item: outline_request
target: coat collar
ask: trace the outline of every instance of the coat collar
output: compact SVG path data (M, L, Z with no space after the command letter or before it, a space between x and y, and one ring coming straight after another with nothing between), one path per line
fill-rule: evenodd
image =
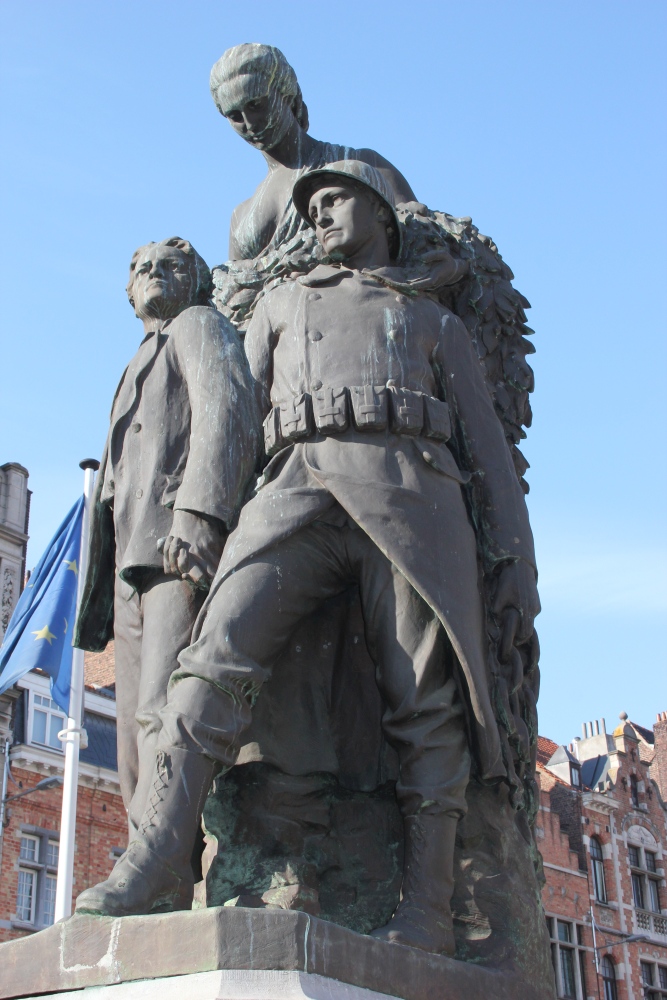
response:
M309 274L302 276L297 280L303 285L309 287L324 285L337 279L357 275L363 279L370 279L384 285L390 289L414 296L418 293L407 279L406 269L395 266L388 266L375 269L364 269L360 271L354 271L340 265L330 264L318 264Z

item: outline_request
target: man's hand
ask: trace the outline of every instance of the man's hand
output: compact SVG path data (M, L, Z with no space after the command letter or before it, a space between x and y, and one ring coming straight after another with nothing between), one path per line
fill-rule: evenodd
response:
M530 638L534 630L534 619L541 609L537 590L535 569L527 562L520 559L505 564L500 571L492 607L492 611L501 627L499 654L501 662L507 662L510 658L514 644L520 645Z
M174 514L170 536L158 541L158 550L163 553L163 564L165 574L175 575L203 588L208 588L217 570L225 540L225 533L220 527L188 511L176 510Z

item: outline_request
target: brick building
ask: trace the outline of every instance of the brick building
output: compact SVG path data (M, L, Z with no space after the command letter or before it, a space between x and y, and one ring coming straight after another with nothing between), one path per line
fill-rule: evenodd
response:
M85 654L85 726L89 744L81 751L74 870L74 895L105 878L127 842L127 823L117 776L113 646L101 654ZM62 784L8 800L0 840L0 942L22 936L53 923L62 795ZM50 698L49 677L33 670L0 698L0 775L3 771L5 746L9 746L9 770L6 797L30 790L40 781L63 774L64 756L57 733L64 728L65 716Z
M544 860L545 883L543 900L550 931L559 997L604 1000L667 1000L667 895L664 858L667 851L667 714L661 714L652 731L630 722L623 713L620 726L608 735L604 721L584 724L582 736L566 747L540 737L538 749L538 780L540 787L540 808L537 826L538 845Z

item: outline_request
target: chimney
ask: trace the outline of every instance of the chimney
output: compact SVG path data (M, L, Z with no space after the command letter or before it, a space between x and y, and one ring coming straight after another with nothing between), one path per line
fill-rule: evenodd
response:
M654 756L648 775L657 783L663 802L667 802L667 712L660 712L657 717L653 730L654 734Z

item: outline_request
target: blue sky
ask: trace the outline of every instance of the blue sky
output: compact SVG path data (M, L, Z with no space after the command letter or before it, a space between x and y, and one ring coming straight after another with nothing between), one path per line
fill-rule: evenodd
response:
M81 488L80 458L101 455L114 386L142 335L124 294L129 258L139 244L177 234L189 238L211 266L226 259L230 211L250 194L265 172L261 155L243 143L218 114L208 93L209 68L226 48L242 41L266 41L281 47L298 72L315 137L378 149L401 169L422 201L453 214L471 215L481 230L494 238L533 307L528 321L536 330L534 425L524 449L531 463L529 506L537 542L543 610L538 622L542 648L541 732L562 743L579 734L581 721L604 715L611 724L622 709L645 725L667 706L665 627L667 544L665 533L665 142L667 7L663 2L518 2L313 4L309 2L116 2L109 4L4 0L0 7L3 158L0 163L2 197L0 459L28 466L33 497L29 566L34 564Z

